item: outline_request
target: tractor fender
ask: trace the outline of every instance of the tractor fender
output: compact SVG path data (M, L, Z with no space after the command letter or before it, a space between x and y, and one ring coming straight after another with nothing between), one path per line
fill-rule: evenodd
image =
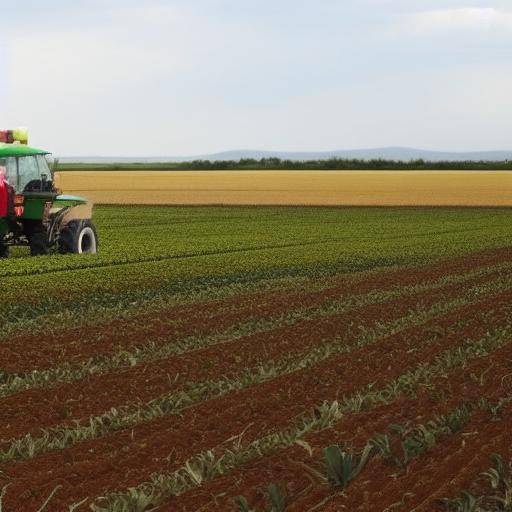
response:
M65 212L60 224L62 228L63 227L73 220L88 220L92 218L93 202L87 202L87 203L74 206L70 208Z

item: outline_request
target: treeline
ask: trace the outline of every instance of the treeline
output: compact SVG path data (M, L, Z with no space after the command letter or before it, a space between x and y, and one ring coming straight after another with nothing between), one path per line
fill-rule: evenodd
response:
M400 161L380 159L365 160L333 158L329 159L300 161L292 160L284 160L277 158L266 158L258 159L245 158L238 161L220 161L198 160L176 164L176 168L187 170L266 170L390 170L512 170L512 161L499 161L495 162L485 161L446 161L434 162L422 160Z
M300 161L275 158L265 158L259 159L245 158L237 161L231 160L220 160L216 161L204 160L196 160L187 162L117 163L92 164L88 163L58 163L58 170L132 170L512 170L512 160L500 161L441 161L437 162L422 160L401 161L380 159L365 160L333 158L329 159Z

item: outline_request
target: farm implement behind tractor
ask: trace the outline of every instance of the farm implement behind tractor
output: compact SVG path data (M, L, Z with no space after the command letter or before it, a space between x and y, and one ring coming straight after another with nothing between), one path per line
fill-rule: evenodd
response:
M26 129L0 131L0 258L9 257L10 246L29 246L31 255L35 256L48 254L51 250L61 253L97 253L98 241L96 230L91 220L92 214L92 205L84 198L62 194L55 186L53 173L50 169L48 162L49 152L28 146L28 135Z

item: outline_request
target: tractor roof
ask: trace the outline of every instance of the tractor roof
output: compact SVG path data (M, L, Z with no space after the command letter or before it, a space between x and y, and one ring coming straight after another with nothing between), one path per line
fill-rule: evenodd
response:
M30 147L26 145L20 144L16 144L0 143L0 158L15 157L28 156L49 154L50 152Z

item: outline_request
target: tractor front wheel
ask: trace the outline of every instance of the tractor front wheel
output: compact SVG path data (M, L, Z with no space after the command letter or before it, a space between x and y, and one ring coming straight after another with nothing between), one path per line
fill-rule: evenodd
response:
M98 239L96 230L94 224L89 220L73 220L64 226L60 233L58 245L60 254L72 253L83 254L96 254L98 247Z

